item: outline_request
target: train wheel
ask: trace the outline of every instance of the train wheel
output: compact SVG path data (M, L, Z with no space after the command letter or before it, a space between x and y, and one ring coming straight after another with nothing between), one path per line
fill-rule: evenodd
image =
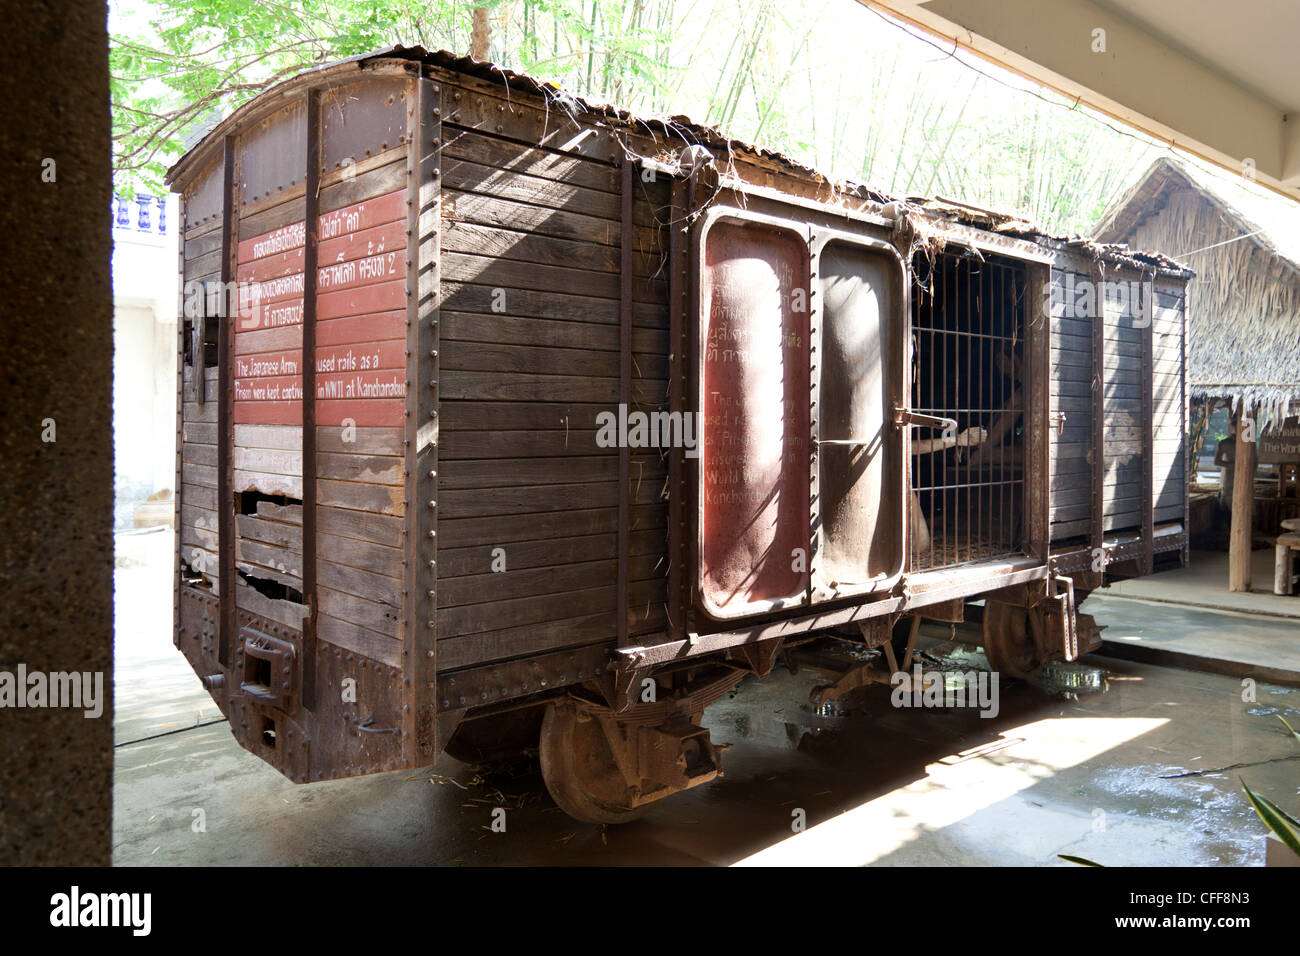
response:
M557 805L571 817L587 823L616 824L630 822L646 813L649 805L633 806L633 793L620 772L608 739L599 721L593 718L582 719L574 707L561 704L552 704L547 707L540 731L539 752L542 775L548 791Z
M989 599L985 601L983 621L983 640L985 653L991 668L1000 673L1023 678L1033 675L1042 665L1034 632L1037 623L1032 613L1020 606Z

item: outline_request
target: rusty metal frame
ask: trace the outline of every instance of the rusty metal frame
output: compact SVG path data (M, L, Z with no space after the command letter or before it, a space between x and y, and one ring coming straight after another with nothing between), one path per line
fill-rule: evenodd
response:
M992 575L973 573L968 578L948 584L939 584L924 592L906 592L877 600L819 612L756 622L752 626L707 633L690 633L685 640L671 640L661 635L664 640L635 647L616 649L611 667L621 670L649 668L777 638L801 638L811 632L855 624L885 615L894 615L941 603L1027 582L1045 580L1053 573L1048 564L1030 556L1014 562L1002 562L1002 570ZM962 569L979 571L978 564Z
M229 667L231 659L231 644L235 637L235 532L233 492L233 375L234 335L237 316L226 315L221 323L218 339L218 492L217 499L218 529L218 582L220 603L218 660L223 669ZM231 134L223 140L223 206L221 230L221 284L228 313L230 296L226 293L237 270L238 219L239 199L237 188L235 139ZM197 386L201 389L206 386L201 381Z
M405 557L407 584L403 606L402 669L405 675L406 704L402 712L403 755L408 767L432 763L442 745L437 718L437 538L439 439L440 230L441 222L441 86L411 66L407 145L407 241L406 264L407 328L407 433L404 443L405 500Z
M536 695L558 691L566 686L587 681L608 680L609 649L607 644L543 654L524 659L478 666L436 675L438 711L451 712L495 705Z
M698 215L699 187L696 170L686 181L681 229L690 231L688 250L683 253L686 276L686 320L682 324L682 348L685 364L683 405L690 404L685 410L698 417L704 412L699 400L702 352L700 345L700 321L702 272L696 250L694 223ZM683 631L681 639L690 640L689 635L695 630L697 617L696 604L700 558L698 519L701 504L698 492L702 479L698 447L700 436L696 427L697 454L684 463L683 499L685 507L681 527L685 533L688 527L696 530L695 534L683 533L683 546L686 572L683 576ZM682 459L683 451L678 449L677 459Z
M316 709L316 633L319 604L317 592L316 395L315 383L316 371L315 351L317 270L319 233L318 212L320 169L320 97L318 88L309 88L306 94L306 158L304 208L303 303L301 342L302 396L301 404L302 518L302 598L309 610L302 622L301 652L302 670L302 702L305 709L311 711Z
M883 592L897 584L908 568L910 543L909 510L911 478L910 456L911 428L905 423L898 423L896 413L900 407L910 416L910 389L906 385L910 368L912 332L911 297L912 276L907 262L892 243L878 237L809 224L810 342L816 343L815 355L825 355L822 339L822 306L816 292L823 252L827 245L837 242L882 255L897 267L899 316L888 316L887 321L898 323L898 368L889 369L892 356L885 354L883 364L893 376L887 383L888 396L882 410L883 426L900 428L900 454L896 464L899 493L899 549L897 566L879 580L839 588L823 600L836 600ZM821 466L819 411L821 404L821 359L814 357L810 362L810 391L813 407L810 413L809 435L810 453L810 504L809 603L819 603L815 582L820 564L823 529L820 517L820 491L817 481Z
M812 229L806 222L803 226L808 260L808 316L809 320L808 379L808 445L807 454L808 515L807 600L810 605L815 602L822 561L823 518L821 501L822 495L820 484L822 403L821 399L824 350L822 337L823 331L823 296L818 295L821 249L814 246Z
M704 410L703 379L700 369L700 359L705 354L706 344L702 341L705 325L701 311L705 306L700 293L701 282L706 272L705 259L707 238L713 226L725 220L764 226L791 234L806 248L808 243L808 226L782 217L751 211L740 207L715 204L705 209L696 221L692 234L693 296L692 311L695 326L691 337L694 350L692 361L694 375L693 398L697 412ZM722 621L753 617L775 611L807 606L812 575L807 573L803 590L796 596L756 602L734 612L714 606L699 582L700 556L703 552L703 526L699 519L699 503L703 497L702 483L705 477L696 460L694 471L694 518L695 532L692 536L693 551L691 576L694 580L694 590L697 602L709 617ZM703 442L703 427L697 430L697 441Z
M181 582L183 553L182 530L183 429L184 417L184 353L185 323L184 310L186 223L187 211L184 193L178 196L177 226L178 230L178 290L176 380L175 469L174 497L173 550L175 557L172 579L173 587L173 642L179 648L181 641Z
M822 250L829 242L840 242L882 254L898 265L899 302L904 328L899 332L901 369L895 369L894 398L907 403L909 391L900 384L906 380L910 351L911 281L907 263L892 243L876 236L804 222L771 213L761 213L735 205L713 205L703 212L692 235L691 275L692 309L695 325L691 339L692 392L697 410L703 408L702 379L699 373L699 358L703 351L700 290L707 236L713 225L726 220L763 225L795 235L803 242L809 254L809 322L811 341L818 341L821 313L813 288ZM810 457L809 462L809 568L806 587L799 598L778 599L749 606L734 614L708 605L695 580L694 592L714 620L734 620L808 605L816 601L813 584L821 539L820 517L817 502L817 477L821 457L815 452L818 442L818 403L820 387L820 368L816 359L810 359L809 384L812 405L809 418ZM907 569L907 506L910 478L909 457L910 429L903 429L899 468L901 549L898 567L883 580L840 590L826 600L836 600L880 592L896 584ZM692 537L691 574L698 579L702 529L698 521L701 475L697 465L692 483L695 533ZM875 219L861 219L863 228L883 228ZM893 419L892 408L885 409L886 421Z

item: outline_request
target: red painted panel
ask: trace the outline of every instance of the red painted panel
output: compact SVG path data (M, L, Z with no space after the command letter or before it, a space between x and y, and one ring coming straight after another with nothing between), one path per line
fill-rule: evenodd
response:
M323 214L318 217L319 227L319 239L323 245L330 240L386 223L405 219L407 212L404 187L395 191Z
M407 359L404 339L318 348L316 352L316 368L318 376L333 373L366 372L384 369L405 369Z
M273 303L263 303L251 304L241 310L237 330L241 332L297 325L301 325L303 313L303 300L301 295L297 298Z
M236 381L251 378L297 376L301 376L301 349L248 354L237 354L234 359ZM237 391L236 400L240 399Z
M395 257L405 253L405 223L399 221L348 234L321 244L318 251L318 290L323 291L345 287L344 278L353 276L352 284L362 284L367 281L381 281L399 269L391 259L344 268L339 264L384 255ZM259 283L302 272L305 251L300 248L240 264L236 275L239 283Z
M304 243L305 233L305 224L300 221L240 241L237 247L237 262L241 264L301 247Z
M292 298L301 299L304 289L303 273L299 272L290 275L278 277L259 282L255 282L240 286L240 297L241 311Z
M320 215L317 284L317 423L337 426L347 419L358 425L401 425L405 418L406 332L406 190L402 189ZM235 338L234 421L249 424L301 424L304 226L298 222L239 242L238 248L241 303Z
M301 401L235 401L233 408L233 420L237 424L301 425Z
M703 420L700 425L700 583L706 611L721 618L761 612L779 601L798 601L806 590L809 541L809 325L807 307L807 249L802 239L782 229L722 220L707 232L704 274L701 293Z
M237 270L237 278L239 282L260 282L290 274L303 272L304 250L299 248L245 263L240 263Z
M404 311L391 311L384 313L346 317L318 322L316 333L317 344L321 346L398 339L404 340L406 332L406 315Z
M404 309L406 304L406 285L404 278L337 292L324 293L318 296L317 317L321 320L389 311L395 309Z
M322 400L318 399L316 417L318 425L342 426L345 419L350 419L352 424L363 427L392 427L401 426L405 419L405 399Z
M394 398L405 399L405 372L403 368L370 372L350 372L319 374L316 381L316 398L333 400Z
M247 331L236 331L234 350L236 354L274 351L297 347L301 349L302 337L301 322L296 325Z
M355 287L402 278L405 273L405 250L384 252L379 255L322 266L318 271L317 289L319 294L327 294Z
M235 404L250 402L297 402L301 400L302 394L301 375L290 376L253 378L234 378ZM299 418L295 423L301 423Z
M318 216L319 236L323 249L327 240L331 240L387 223L403 220L406 214L405 188L357 203ZM240 241L237 248L237 261L241 264L301 248L305 241L304 223L300 221ZM321 253L319 261L325 261L325 256Z
M356 232L348 233L337 238L321 242L318 249L318 265L323 265L376 255L393 250L404 252L406 243L406 221L400 220Z

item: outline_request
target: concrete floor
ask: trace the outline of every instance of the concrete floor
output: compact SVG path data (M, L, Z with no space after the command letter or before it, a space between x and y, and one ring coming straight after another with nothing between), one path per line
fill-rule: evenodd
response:
M1107 654L1158 664L1189 668L1238 677L1248 676L1292 687L1300 686L1300 620L1203 608L1187 605L1109 595L1108 589L1091 594L1081 607L1108 627L1102 632Z
M1094 593L1098 595L1128 597L1216 609L1286 617L1300 618L1300 596L1273 594L1275 549L1255 549L1251 554L1252 592L1233 592L1228 590L1228 553L1212 551L1192 551L1188 566L1138 578L1116 582Z
M661 803L637 824L605 828L572 822L550 802L534 764L526 761L485 774L446 758L430 771L294 786L238 746L170 641L169 533L119 540L118 705L113 859L119 865L334 864L423 865L597 864L1058 865L1057 853L1073 853L1114 865L1261 864L1265 830L1241 792L1239 777L1295 812L1300 751L1275 715L1300 725L1300 690L1259 683L1254 701L1245 701L1237 678L1100 658L1055 668L1046 687L1008 681L1000 687L1000 714L988 720L969 709L895 709L885 687L862 690L838 716L817 716L804 703L819 673L779 669L766 681L747 680L705 715L715 741L731 741L724 778ZM949 668L979 665L981 653L938 643L931 649ZM492 810L505 806L505 833L492 832ZM791 832L798 810L808 821L804 833Z

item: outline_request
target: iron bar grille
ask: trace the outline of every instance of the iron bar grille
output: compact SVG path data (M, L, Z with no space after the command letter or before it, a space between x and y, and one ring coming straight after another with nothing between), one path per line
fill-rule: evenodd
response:
M939 252L931 258L919 255L914 265L912 401L913 411L956 421L956 434L920 427L913 430L912 489L909 506L910 568L917 572L1022 554L1024 459L1022 363L1025 341L1026 276L1022 264Z

